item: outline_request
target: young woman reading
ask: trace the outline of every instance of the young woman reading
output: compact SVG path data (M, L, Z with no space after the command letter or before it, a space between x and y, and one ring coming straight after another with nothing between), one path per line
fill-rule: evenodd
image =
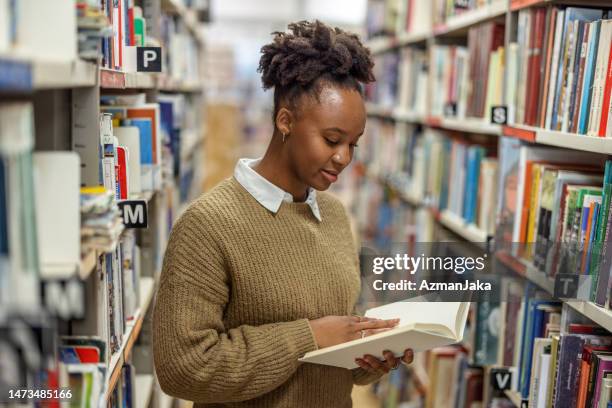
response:
M154 313L154 357L157 375L163 390L171 395L196 402L196 406L303 407L350 407L352 385L372 383L401 362L412 362L412 351L407 349L401 360L386 352L383 362L369 355L355 360L359 368L352 370L298 362L298 358L310 351L360 338L368 334L394 327L398 321L366 319L351 315L360 291L358 257L345 210L340 202L325 192L351 161L366 120L362 84L373 81L372 58L357 36L317 21L290 24L288 33L275 33L273 42L263 47L259 69L265 89L274 88L274 132L264 157L257 160L240 159L233 176L195 200L175 224L168 243Z

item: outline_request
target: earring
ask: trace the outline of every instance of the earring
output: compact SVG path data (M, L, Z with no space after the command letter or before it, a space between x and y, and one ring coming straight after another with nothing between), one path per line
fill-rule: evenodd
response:
M286 133L282 133L282 142L285 143L285 140L287 135Z

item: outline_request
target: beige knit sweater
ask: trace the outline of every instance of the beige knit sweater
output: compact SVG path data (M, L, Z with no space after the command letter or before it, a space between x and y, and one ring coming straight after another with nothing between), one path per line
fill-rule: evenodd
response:
M360 288L357 255L344 207L327 193L318 193L322 222L316 220L307 204L283 202L276 215L259 203L232 177L196 200L176 222L168 243L154 312L153 337L155 367L161 387L169 395L196 402L196 406L217 407L351 407L351 390L354 383L365 384L379 378L359 369L351 370L297 362L300 356L317 348L308 320L330 315L346 315L352 313Z

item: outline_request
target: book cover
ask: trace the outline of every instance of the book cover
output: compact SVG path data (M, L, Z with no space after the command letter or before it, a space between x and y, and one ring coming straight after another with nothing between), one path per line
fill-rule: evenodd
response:
M601 28L601 21L596 21L591 23L591 30L590 41L588 47L585 65L585 72L583 82L583 95L580 102L580 110L578 124L578 133L582 134L586 134L588 129L589 123L590 109L592 97L593 82L597 57L600 30Z

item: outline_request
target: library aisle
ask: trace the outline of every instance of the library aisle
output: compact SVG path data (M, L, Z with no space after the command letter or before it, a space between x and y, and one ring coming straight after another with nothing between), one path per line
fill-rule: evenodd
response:
M0 0L0 407L196 408L210 406L326 407L343 391L356 408L612 407L612 4L604 0ZM222 219L228 213L265 215L265 226L277 223L283 207L302 214L300 204L261 177L266 172L236 167L240 158L256 158L284 149L287 134L270 82L287 95L320 92L325 86L351 88L354 81L362 92L366 126L357 146L351 145L351 161L341 175L324 173L332 197L319 192L314 205L309 194L302 195L311 211L307 233L288 237L310 247L290 248L291 259L305 271L291 271L291 282L304 282L315 291L281 293L271 282L284 261L282 250L269 247L281 239L275 226L261 240L239 234L259 228L257 218L248 222ZM363 329L333 356L312 323L326 314L361 314L386 319L404 311L398 328L380 334ZM393 336L413 339L414 359L384 373L366 374L350 354L351 376L339 361L364 344L393 344ZM312 262L335 279L346 266L340 260L355 241L361 268L361 294L341 313L329 303L343 303L346 276L322 283L308 275ZM212 200L197 200L220 184L229 192L228 179L252 185L240 197L255 198L262 206L240 208L244 200L223 198L222 210ZM411 272L386 262L380 271L367 269L382 254L424 262ZM321 236L336 199L344 205L349 221ZM288 24L316 20L340 29L304 28L288 34ZM428 293L427 302L392 302L405 299L411 284ZM268 290L257 289L251 271L265 268ZM210 218L235 231L210 230L194 222ZM253 255L245 275L235 273L245 254ZM445 293L469 292L471 298L451 302ZM263 320L253 311L270 301L269 314ZM335 150L348 133L321 145ZM283 82L285 73L304 65L307 69ZM242 236L237 256L228 236ZM341 30L356 34L368 51L361 55L361 45ZM309 74L324 66L325 82ZM213 242L198 247L204 233ZM317 255L331 249L337 259ZM450 272L440 279L435 265ZM299 357L338 367L298 361ZM265 50L278 54L260 61ZM174 314L166 327L159 319Z

